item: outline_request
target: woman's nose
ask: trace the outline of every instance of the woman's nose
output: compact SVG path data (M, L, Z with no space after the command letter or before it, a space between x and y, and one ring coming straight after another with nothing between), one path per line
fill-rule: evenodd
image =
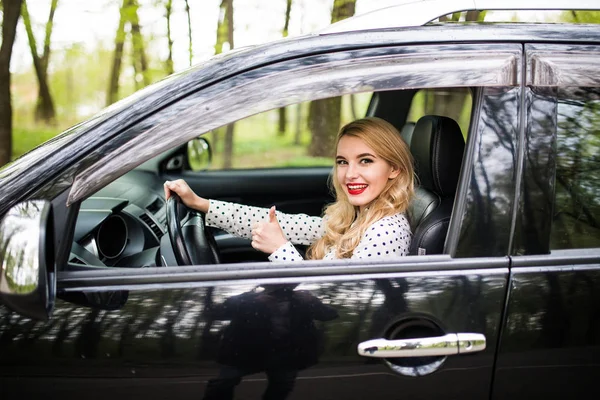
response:
M358 175L358 170L355 164L351 163L349 163L347 168L346 171L346 177L349 178L356 178Z

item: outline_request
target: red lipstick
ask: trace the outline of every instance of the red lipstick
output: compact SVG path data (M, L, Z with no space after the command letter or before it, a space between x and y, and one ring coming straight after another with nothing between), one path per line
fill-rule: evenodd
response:
M346 184L349 195L359 195L363 193L366 189L369 186L365 184Z

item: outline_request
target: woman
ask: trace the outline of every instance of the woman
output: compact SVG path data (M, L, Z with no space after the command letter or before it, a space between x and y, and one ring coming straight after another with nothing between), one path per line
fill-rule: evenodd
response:
M206 224L252 240L252 246L256 249L269 254L269 260L283 262L302 260L302 257L292 244L310 245L306 254L308 259L379 258L394 257L407 255L411 238L410 226L405 214L414 191L412 158L408 148L396 129L390 123L378 118L363 118L345 125L338 134L336 145L336 159L332 181L337 201L326 207L324 218L278 213L274 206L268 209L205 199L196 195L183 180L165 182L165 197L169 198L171 191L176 192L186 206L206 213Z

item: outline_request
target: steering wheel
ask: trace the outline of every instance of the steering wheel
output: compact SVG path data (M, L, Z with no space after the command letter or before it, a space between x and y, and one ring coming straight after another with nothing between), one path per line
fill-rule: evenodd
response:
M186 265L215 264L220 263L220 258L217 245L213 235L207 228L204 222L204 218L202 214L198 212L190 210L183 212L187 208L181 201L180 197L172 191L169 200L168 198L166 209L166 216L168 233L175 257L178 265ZM187 214L191 216L182 223L181 218Z

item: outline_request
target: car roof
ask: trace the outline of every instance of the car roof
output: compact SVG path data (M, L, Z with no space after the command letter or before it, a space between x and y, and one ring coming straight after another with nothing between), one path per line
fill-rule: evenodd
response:
M468 0L385 0L377 3L380 8L334 23L318 32L324 34L338 32L347 32L351 31L400 27L408 27L421 26L431 22L443 16L459 12L472 11L515 11L538 10L600 10L599 0Z

